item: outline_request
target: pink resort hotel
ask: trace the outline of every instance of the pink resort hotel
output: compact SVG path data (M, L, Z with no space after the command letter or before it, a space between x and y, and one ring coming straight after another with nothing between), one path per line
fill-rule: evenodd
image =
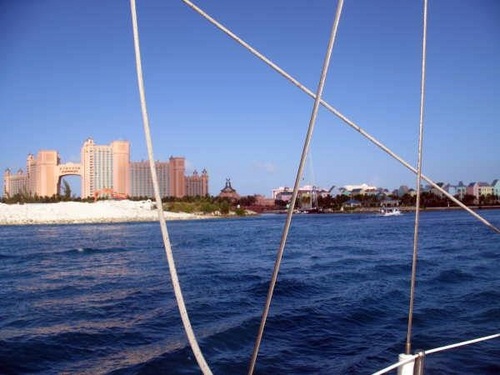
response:
M130 162L130 143L126 141L114 141L109 145L98 145L90 138L83 143L80 163L71 163L61 164L57 150L42 150L35 156L30 154L27 159L26 172L20 170L14 174L8 169L4 172L4 195L27 194L41 196L51 196L60 193L61 178L70 175L76 175L81 177L81 198L105 196L112 197L154 197L149 161ZM161 197L204 196L208 194L208 174L206 170L202 171L201 175L195 170L191 176L185 176L185 157L170 157L168 162L155 161Z

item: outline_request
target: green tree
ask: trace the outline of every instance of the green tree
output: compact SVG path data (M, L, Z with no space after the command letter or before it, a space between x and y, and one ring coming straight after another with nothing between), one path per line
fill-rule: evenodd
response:
M237 207L235 211L236 215L241 216L245 216L246 214L246 213L245 209L244 209L240 207Z
M474 195L467 194L466 193L462 199L462 203L464 203L466 205L473 205L475 200L475 199Z
M256 202L256 197L254 196L243 196L245 197L240 197L240 198L237 203L242 206L246 207L254 205Z
M71 188L69 182L65 180L63 180L63 200L68 201L71 199Z
M230 209L230 205L228 201L227 200L223 200L220 204L220 210L221 214L225 215L229 214Z
M401 198L401 204L404 206L414 206L416 202L416 196L413 196L407 193L405 193Z

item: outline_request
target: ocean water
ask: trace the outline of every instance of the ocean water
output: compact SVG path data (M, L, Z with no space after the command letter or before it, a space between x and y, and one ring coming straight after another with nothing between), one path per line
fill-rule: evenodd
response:
M11 226L0 227L0 374L195 374L200 373L185 336L174 298L158 223L135 223L131 224ZM368 374L394 363L405 344L413 234L413 214L384 218L367 214L300 215L294 218L256 367L255 374ZM191 321L206 359L215 374L246 374L263 308L285 217L281 214L246 218L169 222L168 226L180 279ZM413 349L428 349L500 332L500 237L463 211L422 212L413 337ZM427 374L500 374L500 339L427 356ZM496 225L500 226L500 209L480 212Z

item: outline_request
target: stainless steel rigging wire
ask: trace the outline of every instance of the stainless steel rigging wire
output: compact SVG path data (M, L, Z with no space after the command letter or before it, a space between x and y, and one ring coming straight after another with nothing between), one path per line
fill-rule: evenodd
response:
M414 304L415 296L416 272L418 248L419 224L420 207L421 179L422 174L423 144L424 116L425 88L426 56L427 25L427 17L428 5L427 0L424 0L423 19L422 53L421 71L420 104L419 134L418 143L418 155L416 179L416 201L415 212L414 233L411 276L410 285L410 294L407 333L405 347L405 354L410 354L411 350L411 340Z
M343 0L339 0L332 27L325 57L313 107L299 165L297 172L292 196L288 210L286 220L277 254L273 272L263 313L249 368L248 374L253 374L257 357L269 311L285 246L292 218L299 187L300 181L302 175L315 125L321 97L326 79L338 27L343 5Z
M148 150L148 154L158 216L159 220L166 254L175 296L187 337L193 352L200 368L204 374L212 374L211 370L206 362L200 349L193 331L186 308L178 278L172 251L167 228L163 211L157 175L154 161L153 148L146 102L141 60L135 0L130 0L133 29L134 44L137 76L144 131Z

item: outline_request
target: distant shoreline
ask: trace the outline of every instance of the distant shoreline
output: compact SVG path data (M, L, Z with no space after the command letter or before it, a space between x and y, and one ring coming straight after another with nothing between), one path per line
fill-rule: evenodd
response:
M380 208L358 208L350 210L341 210L325 211L318 214L351 214L358 213L363 214L376 213L380 212ZM456 205L451 207L421 207L419 212L434 211L446 211L461 210L465 211L465 209ZM500 205L493 205L491 206L466 206L470 209L475 211L488 210L500 209ZM402 212L415 212L415 207L411 207L399 206L398 209ZM268 211L264 211L260 214L271 213L282 214L286 214L288 210L270 210Z
M457 206L452 206L448 207L421 207L420 210L421 212L426 211L434 211L461 210L465 210L464 208ZM467 206L469 209L474 210L481 210L500 209L500 205L493 205L491 206ZM406 211L413 212L415 211L415 207L403 207L399 206L398 208L402 211ZM377 212L381 209L377 208L373 208L371 209L365 209L373 212Z
M150 201L100 201L92 203L78 202L9 204L0 204L0 226L31 225L97 224L112 223L153 222L158 221L158 214L152 205ZM196 214L164 211L165 220L191 220L239 217L235 215L224 215ZM345 210L327 211L319 214L374 214L379 212L381 208L356 208L352 210ZM421 212L427 212L465 210L460 207L454 206L452 207L431 207L421 208ZM286 214L287 210L270 210L261 212L249 212L247 216L252 216L266 214ZM469 208L475 211L500 209L500 205L494 206L470 206ZM415 207L398 207L402 213L415 212Z

